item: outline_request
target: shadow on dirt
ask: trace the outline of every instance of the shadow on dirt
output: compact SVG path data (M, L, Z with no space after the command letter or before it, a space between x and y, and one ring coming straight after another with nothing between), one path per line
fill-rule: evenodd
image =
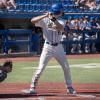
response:
M65 94L59 93L45 93L33 94L34 95L30 94L24 94L20 93L16 93L14 94L0 94L0 98L6 98L4 99L9 98L23 98L36 97L57 97L55 96L60 97L77 97L78 95ZM100 94L100 93L96 92L98 93L85 93L87 92L83 93L85 92L81 93L83 92L77 94L82 95L91 95L89 94L93 95L97 95L99 98Z

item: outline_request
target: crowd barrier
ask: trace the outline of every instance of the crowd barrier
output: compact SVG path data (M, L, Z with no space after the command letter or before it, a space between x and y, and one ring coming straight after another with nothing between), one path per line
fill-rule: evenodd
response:
M4 53L8 53L9 47L12 45L21 45L25 44L28 45L28 51L26 52L32 52L32 31L34 30L22 29L8 29L6 30L0 30L0 35L2 35L2 39L3 51ZM79 44L77 43L83 44L83 47L85 43L95 43L93 42L98 43L100 43L100 29L93 29L91 30L83 30L85 31L79 30L73 30L73 32L80 33L84 34L83 35L83 39L79 41L77 41L69 40L68 37L65 41L61 42L65 45L70 45L74 43L75 44ZM85 33L88 32L95 32L97 35L97 39L93 40L85 40ZM9 40L9 35L14 35L12 36L17 35L15 36L20 35L24 35L22 36L27 35L28 39L27 40L19 39L21 40L17 39L18 40L14 39L12 39L10 38ZM39 47L38 49L40 49ZM83 50L84 52L84 49Z

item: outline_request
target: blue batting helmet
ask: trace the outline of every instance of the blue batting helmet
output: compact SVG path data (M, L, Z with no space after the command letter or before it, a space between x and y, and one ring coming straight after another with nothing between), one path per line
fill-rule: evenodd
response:
M50 9L49 11L54 14L56 15L60 14L61 11L63 11L63 5L60 3L55 3L57 4L53 4Z

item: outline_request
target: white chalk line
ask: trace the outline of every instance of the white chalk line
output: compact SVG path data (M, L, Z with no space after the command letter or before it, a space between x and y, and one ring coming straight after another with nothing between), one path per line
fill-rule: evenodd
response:
M100 68L100 63L89 63L85 64L73 64L69 66L72 68L83 68L87 69ZM62 66L58 65L51 65L53 66L49 65L45 68L49 69L52 68L60 68ZM20 69L37 69L39 67L35 66L37 67L23 67Z
M77 97L90 98L96 98L96 96L91 94L76 94Z

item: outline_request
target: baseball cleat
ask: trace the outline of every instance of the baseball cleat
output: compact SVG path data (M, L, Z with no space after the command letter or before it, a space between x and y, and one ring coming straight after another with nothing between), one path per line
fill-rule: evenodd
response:
M68 93L73 94L77 94L77 93L73 87L68 87L67 89Z
M32 94L30 95L34 94L32 95L37 94L36 90L35 89L26 89L21 91L26 94Z

